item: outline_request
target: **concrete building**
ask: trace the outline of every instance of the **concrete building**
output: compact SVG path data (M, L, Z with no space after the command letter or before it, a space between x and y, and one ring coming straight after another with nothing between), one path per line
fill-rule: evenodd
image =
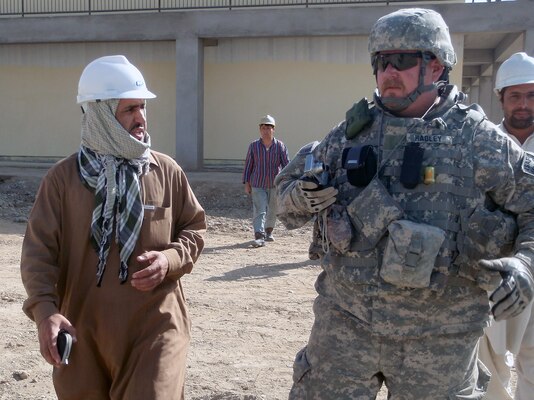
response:
M470 95L470 100L481 104L490 118L496 122L500 119L500 106L492 91L495 72L502 61L516 51L534 52L534 0L525 0L472 3L461 1L336 1L337 5L319 4L327 1L165 1L92 2L95 8L87 10L87 1L40 2L0 0L0 162L51 162L75 152L79 146L80 110L75 101L79 75L87 63L102 55L123 54L142 70L149 88L159 96L148 103L148 120L154 148L173 156L187 170L197 170L212 166L241 166L248 145L258 134L257 123L262 114L272 114L277 120L276 135L284 141L293 155L304 143L321 138L344 117L346 110L363 97L371 98L375 87L367 50L367 35L372 25L379 17L400 8L417 6L432 8L441 13L450 27L459 62L450 79ZM63 5L64 14L56 9L40 10L50 3ZM106 12L106 3L119 4L120 12ZM221 8L187 9L185 3L204 7L225 6Z

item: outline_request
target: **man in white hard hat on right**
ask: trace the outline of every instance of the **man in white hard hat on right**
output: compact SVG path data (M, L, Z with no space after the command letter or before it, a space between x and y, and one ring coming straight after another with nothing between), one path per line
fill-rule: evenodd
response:
M141 72L122 55L100 57L86 66L79 80L77 102L82 106L81 145L77 152L55 164L43 179L28 221L21 257L21 276L28 296L23 305L24 312L36 323L41 354L46 361L54 366L53 381L58 400L98 399L117 400L182 400L184 396L185 364L190 338L190 322L180 279L186 273L190 273L204 246L203 233L206 228L205 213L193 193L182 169L172 158L151 149L151 139L147 131L146 100L157 97L148 90ZM60 331L67 331L74 340L68 364L59 349Z
M490 370L492 376L485 399L490 400L525 400L534 398L534 321L533 302L519 315L511 319L494 322L490 327L485 330L485 336L481 339L479 358ZM534 152L534 57L530 57L524 51L513 55L504 62L499 69L496 76L495 92L500 99L504 117L499 127L526 151ZM510 389L511 368L513 364L513 356L515 356L515 367L517 375L517 388L514 397Z

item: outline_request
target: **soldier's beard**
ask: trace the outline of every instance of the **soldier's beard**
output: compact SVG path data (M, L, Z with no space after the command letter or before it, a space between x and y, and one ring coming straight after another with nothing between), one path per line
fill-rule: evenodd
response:
M386 91L387 93L388 89L399 90L403 92L405 91L405 87L403 83L400 80L396 79L389 79L385 80L382 86L381 92L382 96L386 96Z
M402 111L408 107L412 102L403 96L389 95L388 89L392 89L399 90L404 93L405 89L403 83L396 79L389 79L383 82L380 99L383 105L388 109L393 112L397 112Z

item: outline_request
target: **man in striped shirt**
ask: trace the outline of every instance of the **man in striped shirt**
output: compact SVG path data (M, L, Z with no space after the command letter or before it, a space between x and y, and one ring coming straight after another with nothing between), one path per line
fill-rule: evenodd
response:
M253 247L263 247L266 241L275 241L272 233L276 220L276 195L274 185L275 176L289 163L288 151L283 142L274 137L275 127L275 120L270 114L261 118L259 125L260 138L252 142L249 146L246 158L243 179L246 193L252 196L253 206L253 225L255 236Z

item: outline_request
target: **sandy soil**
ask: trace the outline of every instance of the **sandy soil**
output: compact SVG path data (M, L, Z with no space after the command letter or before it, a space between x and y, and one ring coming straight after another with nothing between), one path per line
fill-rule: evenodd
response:
M278 225L275 233L276 241L258 249L251 248L252 231L250 225L251 204L249 197L244 194L238 173L217 173L188 173L192 187L208 215L208 228L205 249L192 274L183 277L183 284L193 322L192 340L187 371L186 398L196 400L273 400L286 399L291 386L293 358L297 351L306 343L313 320L312 305L315 295L313 284L320 270L318 265L307 258L310 226L290 232ZM35 326L20 310L26 295L19 276L20 251L27 217L40 179L38 173L11 178L0 175L0 293L0 400L42 399L47 400L56 399L51 381L51 367L40 357ZM377 399L386 400L387 393L384 389Z
M182 279L193 322L192 340L187 371L186 398L197 400L218 399L223 400L286 399L291 385L293 355L306 343L313 320L311 305L315 296L313 285L321 267L306 258L310 232L308 227L289 232L279 226L275 231L276 241L258 249L250 247L252 236L250 221L251 208L250 199L244 194L238 173L197 173L188 175L196 194L208 212L208 229L205 251L191 274ZM19 275L20 252L26 221L40 177L28 176L8 179L4 176L0 181L0 267L2 277L0 284L0 399L56 399L51 381L51 368L40 356L34 324L20 311L25 294Z

